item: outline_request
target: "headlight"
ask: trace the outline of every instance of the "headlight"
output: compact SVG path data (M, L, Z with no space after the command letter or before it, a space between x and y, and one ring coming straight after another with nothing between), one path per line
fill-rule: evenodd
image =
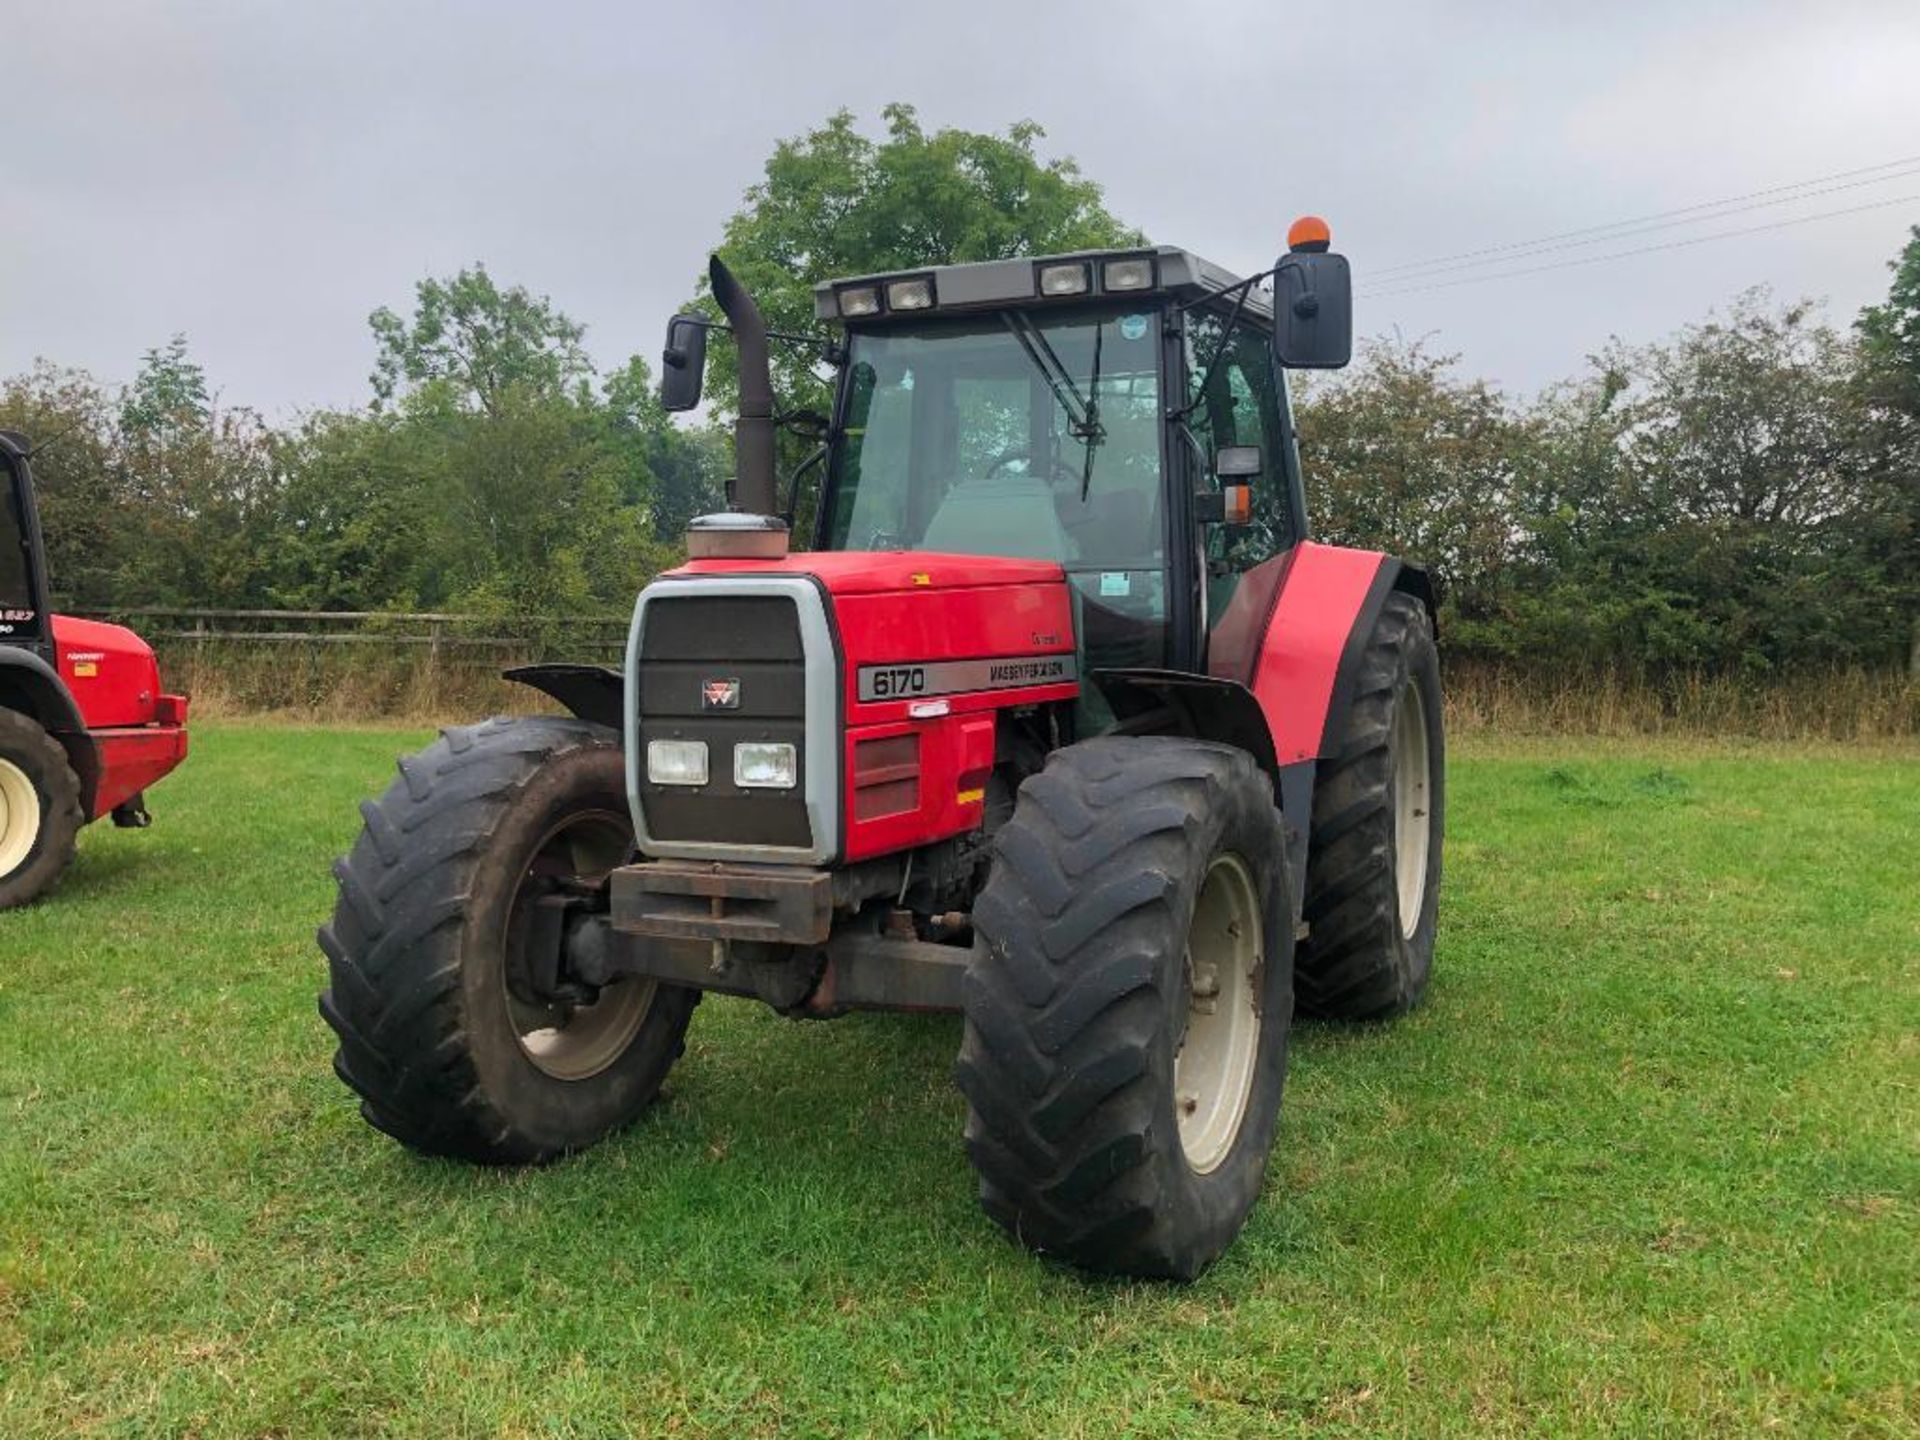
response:
M1103 268L1103 289L1108 292L1138 291L1151 289L1153 284L1153 261L1146 256L1127 259L1108 261Z
M897 311L924 310L934 306L934 292L932 277L919 277L913 279L890 282L887 287L887 303L890 310Z
M838 293L839 313L844 318L857 318L879 314L881 308L878 290L871 285L844 289Z
M1046 265L1039 268L1039 288L1042 295L1052 297L1085 294L1089 287L1088 266L1084 263Z
M740 788L791 789L798 783L797 749L792 743L755 743L737 743L733 751L734 784Z
M708 745L703 741L669 740L654 739L647 743L647 774L650 782L663 785L701 786L707 784L709 777Z

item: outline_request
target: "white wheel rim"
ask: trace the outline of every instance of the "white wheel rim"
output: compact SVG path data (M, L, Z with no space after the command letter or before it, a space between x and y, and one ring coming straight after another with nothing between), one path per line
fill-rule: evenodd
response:
M0 758L0 878L10 875L25 863L39 836L43 820L40 796L26 773L11 761Z
M1219 856L1208 869L1196 901L1185 954L1188 1011L1185 1032L1174 1060L1174 1085L1180 1141L1190 1168L1203 1175L1218 1167L1231 1151L1245 1116L1259 1052L1261 1017L1258 1004L1262 928L1259 895L1244 861L1231 854Z
M1430 760L1424 698L1416 682L1410 679L1402 692L1396 714L1392 750L1395 833L1393 838L1400 927L1403 938L1411 939L1419 925L1424 905L1431 831Z

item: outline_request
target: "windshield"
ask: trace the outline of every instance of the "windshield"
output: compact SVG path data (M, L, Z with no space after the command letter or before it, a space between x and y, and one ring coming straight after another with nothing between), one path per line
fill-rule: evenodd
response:
M828 530L831 549L906 549L1053 559L1072 571L1113 573L1106 590L1118 596L1136 588L1125 576L1161 572L1165 548L1160 449L1161 424L1156 313L1143 307L1062 312L1004 311L964 323L948 322L852 336L848 403Z

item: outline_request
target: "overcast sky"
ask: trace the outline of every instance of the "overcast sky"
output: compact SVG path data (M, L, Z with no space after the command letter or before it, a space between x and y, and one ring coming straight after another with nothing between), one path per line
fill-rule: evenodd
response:
M0 374L45 357L124 381L145 349L183 331L224 399L279 415L366 399L371 308L408 305L415 280L483 260L497 277L546 293L588 328L589 347L603 366L658 349L664 325L773 145L845 105L876 131L884 102L911 101L928 124L996 130L1025 117L1045 126L1044 153L1074 155L1123 219L1238 270L1269 264L1292 215L1325 214L1364 294L1383 268L1620 220L1920 155L1920 3L1319 4L777 3L407 3L403 0L106 4L77 0L0 0ZM1431 335L1475 372L1524 388L1572 373L1611 334L1651 340L1755 284L1826 298L1838 320L1886 292L1886 264L1920 215L1919 159L1905 177L1536 260L1571 259L1882 201L1901 204L1713 243L1508 280L1362 300L1361 331Z

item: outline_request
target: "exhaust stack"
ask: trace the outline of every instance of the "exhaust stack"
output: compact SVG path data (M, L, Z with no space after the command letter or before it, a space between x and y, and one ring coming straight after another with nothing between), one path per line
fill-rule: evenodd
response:
M710 256L709 274L713 295L731 326L737 344L739 387L738 414L735 427L735 475L731 499L736 509L764 517L777 514L772 386L765 324L757 304L717 255Z

